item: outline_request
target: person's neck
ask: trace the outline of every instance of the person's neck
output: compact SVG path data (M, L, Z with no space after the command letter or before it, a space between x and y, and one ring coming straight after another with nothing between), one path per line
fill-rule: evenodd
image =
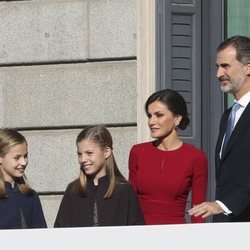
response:
M170 151L175 150L179 148L180 148L183 143L178 137L167 137L163 139L159 139L158 142L157 148L164 151Z
M250 91L250 78L249 80L245 82L237 92L233 93L234 98L237 102L239 100L246 94Z
M107 174L103 174L95 176L95 178L93 178L94 185L97 186L98 186L99 179L105 176Z

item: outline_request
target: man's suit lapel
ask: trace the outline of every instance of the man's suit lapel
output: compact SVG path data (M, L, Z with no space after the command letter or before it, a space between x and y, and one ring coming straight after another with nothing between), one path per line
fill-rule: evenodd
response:
M230 114L231 110L231 108L227 110L226 110L221 120L219 129L219 133L217 142L216 147L216 155L219 155L221 148L221 147L223 140L224 135L226 130L228 118Z
M246 129L250 129L250 103L249 103L242 114L233 131L230 137L228 142L223 156L222 157L221 162L226 157L230 150L239 139L242 136L244 136L244 132ZM226 123L224 125L224 129L221 136L222 136L221 143L224 135ZM228 115L227 116L228 118Z
M223 139L226 129L228 118L230 114L231 110L231 108L227 109L229 110L226 110L222 117L220 122L219 133L217 142L215 152L215 157L216 175L218 176L220 168L221 161L220 156L220 152L223 140Z

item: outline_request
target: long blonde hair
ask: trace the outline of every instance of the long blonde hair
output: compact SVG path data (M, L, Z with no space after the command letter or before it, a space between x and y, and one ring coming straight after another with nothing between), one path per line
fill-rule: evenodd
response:
M0 131L0 156L3 157L9 152L10 148L19 144L26 143L27 145L27 142L24 136L17 131L13 129L6 128L1 130ZM24 194L28 194L31 190L31 188L28 184L25 175L24 176L16 179L16 183L19 187L20 191ZM3 175L1 168L0 169L0 198L2 197L6 197L6 193Z
M115 189L115 185L118 183L126 183L127 181L118 168L113 153L113 142L112 137L110 133L106 127L102 126L96 126L92 127L88 127L82 130L77 137L76 142L76 144L82 141L83 140L88 139L99 145L103 150L107 147L111 148L112 151L110 156L106 159L106 174L109 180L109 186L107 191L104 196L104 198L110 198L113 193ZM74 192L80 195L84 196L86 195L87 185L87 177L85 173L81 169L79 178L74 182L72 187Z

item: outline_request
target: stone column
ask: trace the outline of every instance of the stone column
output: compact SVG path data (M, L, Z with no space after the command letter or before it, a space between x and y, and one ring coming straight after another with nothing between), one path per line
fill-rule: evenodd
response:
M137 141L141 142L150 140L150 135L149 130L147 124L147 118L144 111L144 106L145 102L149 95L155 91L155 4L156 0L137 0Z

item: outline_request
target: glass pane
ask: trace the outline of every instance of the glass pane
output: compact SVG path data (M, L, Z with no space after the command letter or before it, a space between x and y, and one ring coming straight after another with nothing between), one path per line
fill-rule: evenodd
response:
M245 35L249 36L250 34L250 17L249 13L250 9L250 1L248 0L227 0L227 36L229 37L235 35Z
M249 13L250 9L250 0L225 0L226 12L226 17L227 19L225 23L226 23L226 28L225 26L227 37L230 37L234 35L241 35L250 36L250 17ZM229 93L226 97L227 103L227 107L231 106L233 102L233 96Z

